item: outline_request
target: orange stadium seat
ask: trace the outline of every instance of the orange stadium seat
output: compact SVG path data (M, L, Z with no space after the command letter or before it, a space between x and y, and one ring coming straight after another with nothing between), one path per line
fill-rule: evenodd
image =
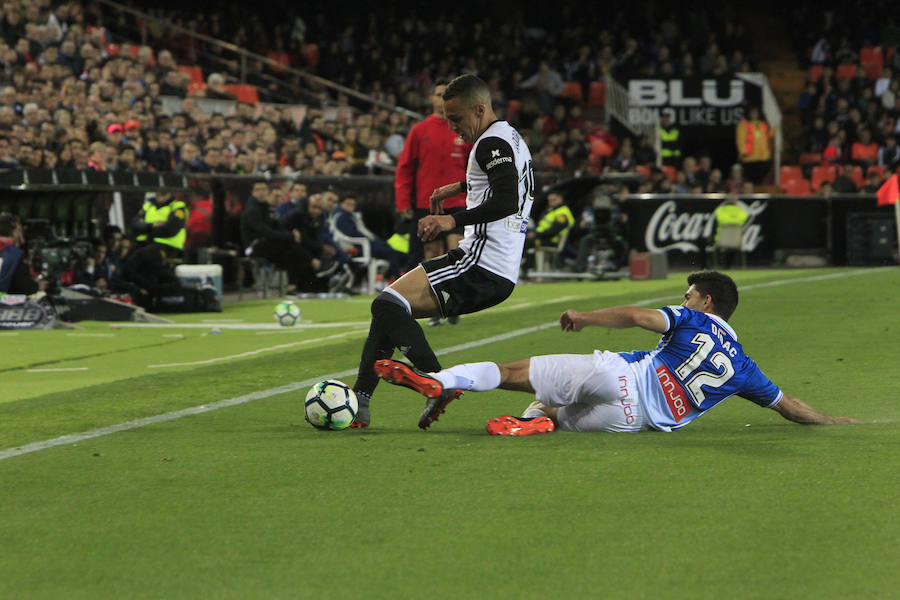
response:
M207 84L201 80L202 81L196 82L189 82L187 88L187 94L195 94L199 92L203 91L207 89Z
M802 177L791 177L786 179L782 179L780 186L788 195L811 195L811 187L809 181Z
M569 81L564 84L563 90L560 94L560 98L567 98L575 101L579 103L583 102L584 99L582 87L579 81Z
M868 167L866 173L866 177L868 177L873 173L877 173L880 181L885 179L886 167L882 165L872 165Z
M822 161L822 153L804 153L800 155L798 160L801 166L805 165L816 164L820 164Z
M808 78L810 82L816 83L821 77L823 73L823 65L819 64L814 64L810 66Z
M787 179L791 179L802 178L803 176L801 167L793 165L782 165L780 168L780 180L783 181Z
M866 72L867 76L871 79L875 79L879 77L884 64L883 53L880 46L871 47L867 46L860 49L860 64Z
M613 148L609 144L604 141L600 139L596 139L591 142L590 151L591 155L602 156L611 156L613 153Z
M674 166L666 165L662 165L662 169L669 179L670 181L674 181L676 177L676 170Z
M602 81L592 81L589 86L588 105L594 107L601 106L605 106L606 102L605 87L605 83Z
M650 166L646 165L637 165L635 169L637 173L643 176L644 178L649 179L652 173Z
M255 104L259 103L259 99L257 89L255 86L247 84L226 84L225 87L236 96L238 101L244 103Z
M853 64L839 64L836 69L835 75L837 79L853 79L856 74L857 65Z
M832 182L835 180L837 173L837 167L833 165L818 165L813 167L812 171L811 184L813 190L818 191L824 181Z
M200 66L190 65L176 65L177 70L188 75L191 83L204 83L204 78L202 69Z

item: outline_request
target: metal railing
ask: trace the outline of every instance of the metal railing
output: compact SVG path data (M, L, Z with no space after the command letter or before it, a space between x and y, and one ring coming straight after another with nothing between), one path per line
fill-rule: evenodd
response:
M384 102L374 97L323 78L303 70L294 68L226 41L214 38L179 26L141 11L110 0L94 0L97 4L147 22L153 22L163 31L169 34L183 35L198 43L206 60L218 60L225 75L232 77L237 83L247 83L251 74L276 88L267 88L273 99L286 103L296 103L299 97L312 104L318 104L320 100L317 92L322 91L345 95L365 103L419 120L423 119L424 115L411 110ZM124 37L131 36L142 44L147 41L146 32L135 27L129 31L115 30L110 22L103 25L112 32ZM237 59L239 66L237 73L231 73L230 60L219 58L219 52L208 51L215 48L226 56L230 53ZM254 61L269 71L254 71L249 66ZM305 88L300 82L306 83Z

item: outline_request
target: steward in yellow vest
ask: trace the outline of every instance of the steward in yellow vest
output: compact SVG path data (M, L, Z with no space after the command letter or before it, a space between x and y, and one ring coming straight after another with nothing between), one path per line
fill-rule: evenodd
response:
M167 256L180 256L184 248L186 237L185 225L188 217L188 210L186 204L181 200L176 200L170 192L162 192L154 196L149 196L145 201L141 211L133 224L133 229L140 234L135 239L141 245L152 243L164 245Z
M557 246L562 236L566 234L575 222L574 216L568 206L564 204L562 195L558 193L550 193L548 197L548 209L541 217L535 229L536 246Z
M715 239L718 241L722 227L735 225L738 226L743 226L748 219L748 214L745 209L740 206L736 197L729 196L727 200L717 208L714 213L717 223L717 227Z

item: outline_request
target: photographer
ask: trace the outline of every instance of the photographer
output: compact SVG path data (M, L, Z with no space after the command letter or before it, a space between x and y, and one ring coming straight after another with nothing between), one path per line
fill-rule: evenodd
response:
M22 248L24 244L24 237L22 228L17 217L9 213L0 213L0 294L22 294L31 295L43 289L43 282L39 283L31 278L28 266L23 259L25 254Z

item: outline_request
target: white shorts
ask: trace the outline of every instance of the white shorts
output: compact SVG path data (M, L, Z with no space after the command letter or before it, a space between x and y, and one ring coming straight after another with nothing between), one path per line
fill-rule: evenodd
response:
M557 424L561 430L588 432L606 431L611 432L636 432L641 430L645 425L644 413L638 397L634 373L625 360L616 353L596 351L593 355L579 355L565 354L538 356L530 358L529 380L536 393L536 400L549 407L558 407Z

